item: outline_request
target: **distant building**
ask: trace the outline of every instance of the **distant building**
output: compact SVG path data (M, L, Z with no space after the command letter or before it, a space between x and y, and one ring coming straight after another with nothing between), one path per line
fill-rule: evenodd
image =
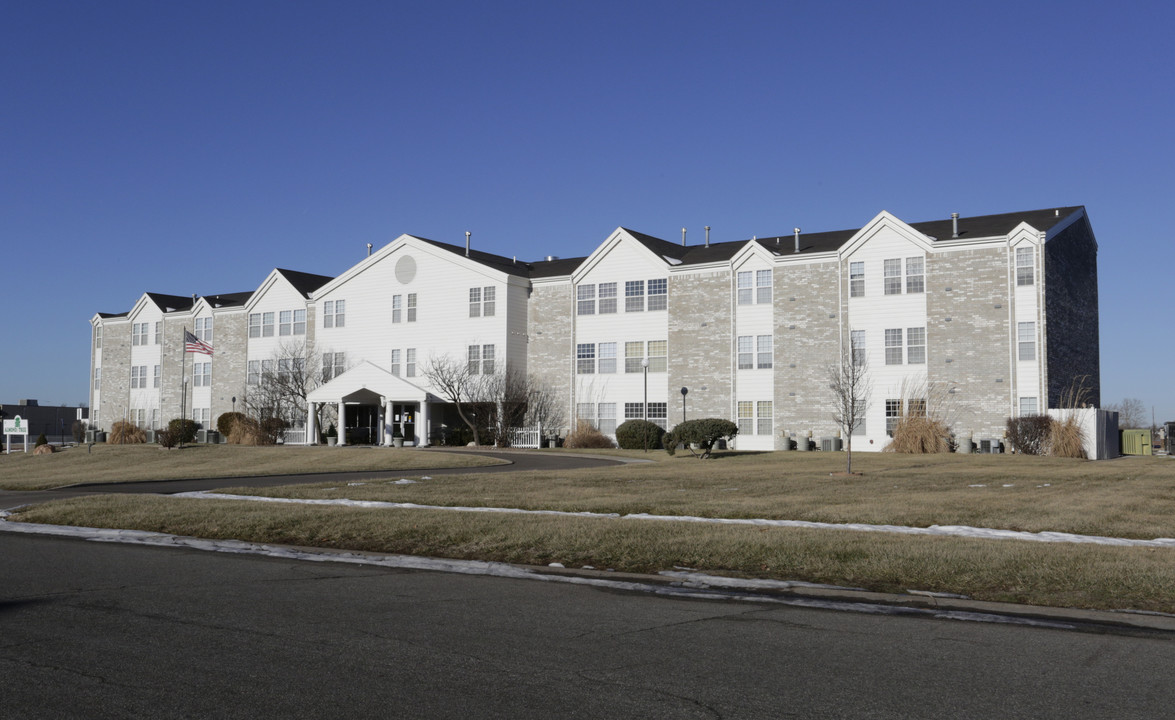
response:
M73 406L41 406L35 399L22 399L15 403L0 403L0 419L12 419L19 415L28 425L31 444L40 434L45 434L48 441L52 443L73 442L72 427L76 420L88 420L89 409Z
M124 417L153 428L180 414L182 390L189 415L207 426L247 394L265 372L282 372L279 348L290 341L302 342L322 369L322 383L309 400L341 409L348 427L376 429L374 440L387 439L395 426L422 445L450 418L444 401L422 376L423 363L438 356L458 359L480 374L511 367L542 378L558 389L570 419L585 419L608 435L624 420L646 416L669 429L684 417L724 417L739 423L738 449L780 448L783 434L829 436L838 432L831 418L827 371L849 347L867 362L873 389L866 421L854 430L854 448L881 450L899 415L925 402L926 387L938 388L948 400L956 434L999 438L1008 417L1037 414L1057 405L1075 382L1084 385L1090 406L1100 402L1096 239L1083 206L911 223L883 211L861 229L684 245L618 227L587 257L526 262L404 234L335 278L276 269L254 291L198 298L145 293L128 313L93 315L91 397L95 423L104 428ZM185 329L215 348L213 355L183 355ZM320 428L311 428L305 439L316 443ZM680 390L689 388L684 410Z

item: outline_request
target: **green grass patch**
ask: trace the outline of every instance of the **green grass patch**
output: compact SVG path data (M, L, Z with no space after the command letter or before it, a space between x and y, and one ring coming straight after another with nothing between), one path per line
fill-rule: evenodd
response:
M0 454L0 489L11 490L46 489L80 483L111 483L215 477L230 477L330 472L402 470L422 470L445 467L473 467L499 464L503 461L460 452L450 453L402 449L358 447L317 447L295 446L256 447L233 445L191 445L182 449L166 450L155 444L127 445L96 444L91 448L79 446L49 455L35 456L31 453Z
M798 529L715 526L602 518L576 518L426 511L294 506L242 501L220 501L148 496L109 495L56 501L20 512L14 519L21 521L146 530L207 538L230 538L248 541L543 565L552 562L636 572L654 572L680 566L726 575L807 581L859 587L882 592L903 592L910 589L957 592L977 599L1071 607L1175 612L1175 550L1050 544Z

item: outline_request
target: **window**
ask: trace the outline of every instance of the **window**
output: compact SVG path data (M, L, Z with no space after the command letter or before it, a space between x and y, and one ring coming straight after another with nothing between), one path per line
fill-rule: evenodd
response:
M338 300L336 301L326 301L323 305L323 328L341 327L345 326L345 300Z
M250 313L248 320L248 338L257 338L261 336L261 313Z
M901 365L903 360L902 335L902 329L885 329L885 361L886 365Z
M773 435L773 405L772 401L759 401L757 404L757 434L769 436Z
M617 427L616 414L616 403L600 403L598 406L598 417L597 428L601 433L609 435L614 435Z
M145 387L145 380L146 366L131 366L131 389L137 389Z
M738 362L737 369L754 369L753 343L754 336L739 336L737 339Z
M1035 415L1038 413L1037 397L1021 397L1019 400L1019 413L1021 417Z
M609 343L600 343L598 347L599 353L598 368L598 372L602 374L611 374L616 373L617 367L617 343L611 342Z
M596 304L596 286L593 284L585 284L577 286L577 315L591 315L595 314Z
M576 407L576 417L577 421L585 421L595 427L596 423L595 413L596 411L594 403L578 403Z
M1022 322L1018 324L1018 356L1020 361L1030 361L1035 360L1035 322Z
M94 390L101 390L101 367L95 367L94 372Z
M652 311L667 310L667 279L650 279L648 282L648 310Z
M417 293L411 293L407 295L407 322L412 323L417 321Z
M757 336L757 367L760 369L767 369L773 367L773 357L772 336L768 335Z
M275 360L263 360L261 363L261 378L271 382L275 374Z
M860 366L866 364L866 335L864 330L855 330L850 333L851 343L851 358L854 365Z
M392 375L399 376L400 374L401 352L399 349L391 349L390 371Z
M154 344L158 345L162 345L163 328L163 324L161 320L154 323ZM208 318L206 321L208 330L208 337L204 339L207 341L211 341L211 333L212 319Z
M323 353L323 375L324 381L328 381L340 375L344 372L345 362L345 353L341 352L329 353Z
M306 313L305 309L293 310L293 335L305 335L306 329Z
M593 344L577 344L577 374L593 374L595 371L595 366L596 346Z
M910 364L926 364L926 332L925 327L907 328L907 362Z
M643 342L638 341L636 342L625 342L625 373L643 373L644 347Z
M209 408L197 408L193 410L193 418L199 428L204 429L206 428L209 422L210 410Z
M405 351L406 358L405 367L405 373L406 377L416 377L416 351L414 348L410 348Z
M153 376L152 387L157 388L161 387L161 365L153 365Z
M483 290L483 310L482 314L487 317L495 315L495 305L496 289L493 287L485 287Z
M598 293L599 301L598 310L599 314L613 314L617 312L617 282L601 283L598 286Z
M211 362L205 362L203 363L194 363L193 370L193 387L211 387Z
M907 403L907 414L911 417L926 417L927 413L927 399L910 399Z
M278 332L279 336L288 336L292 334L292 311L281 311L278 317L279 325Z
M738 418L737 422L739 435L750 435L754 434L754 402L748 401L738 401L737 406Z
M647 413L647 420L656 424L666 430L667 422L667 403L663 402L652 402L648 404Z
M392 299L392 323L400 323L402 320L402 295L394 295Z
M103 329L101 326L97 326L94 331L95 345L96 350L102 348L102 339Z
M278 375L282 380L284 385L293 374L294 367L291 358L278 359Z
M850 289L850 297L865 297L865 279L864 262L851 262L849 267Z
M752 288L753 275L751 271L739 271L737 274L737 305L750 305L753 301L753 286Z
M766 270L757 270L755 275L756 279L756 302L760 304L769 304L772 300L772 270L768 269Z
M261 365L260 361L247 361L247 385L258 385L260 381Z
M886 424L886 434L891 437L901 417L902 402L901 399L887 399L885 402Z
M494 287L477 287L469 289L469 317L495 316L495 302L496 292Z
M148 323L134 323L132 327L132 346L147 345L147 337Z
M644 407L643 403L625 403L625 420L640 419L644 419Z
M644 301L644 281L626 281L626 312L641 312L645 310Z
M481 345L468 345L467 365L467 369L470 374L478 374L480 369L481 357Z
M884 262L884 292L886 295L901 294L902 290L902 263L901 259L886 259Z
M920 257L906 258L906 290L907 294L923 293L925 288L924 275L924 258Z
M274 325L275 313L272 312L262 313L262 337L272 337L274 334Z
M482 350L482 370L484 375L492 375L495 371L495 345L483 345Z
M194 334L197 339L206 342L211 343L213 339L213 318L207 318L203 319L199 318L195 320L195 329Z
M1028 286L1034 284L1034 265L1033 248L1029 247L1016 248L1015 262L1016 260L1016 276L1017 286Z
M867 434L866 429L866 420L865 413L861 413L861 415L857 420L857 422L851 430L850 435L863 435Z
M667 372L667 341L649 341L647 344L647 349L649 365L648 366L649 372L656 373L662 373Z

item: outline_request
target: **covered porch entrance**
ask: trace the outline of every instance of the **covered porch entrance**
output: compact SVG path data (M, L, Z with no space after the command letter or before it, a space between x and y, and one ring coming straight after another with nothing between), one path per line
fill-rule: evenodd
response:
M428 444L430 416L430 404L440 401L422 389L368 362L363 362L308 394L307 443L318 444L320 429L316 426L319 407L328 404L337 408L338 444L392 445L397 438L401 438L405 446L423 446Z

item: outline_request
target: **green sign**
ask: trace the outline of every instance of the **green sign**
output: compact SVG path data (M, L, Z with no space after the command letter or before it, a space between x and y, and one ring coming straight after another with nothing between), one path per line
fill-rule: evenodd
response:
M27 423L26 424L18 414L11 420L4 420L4 426L3 428L4 434L9 434L26 435L28 434Z

